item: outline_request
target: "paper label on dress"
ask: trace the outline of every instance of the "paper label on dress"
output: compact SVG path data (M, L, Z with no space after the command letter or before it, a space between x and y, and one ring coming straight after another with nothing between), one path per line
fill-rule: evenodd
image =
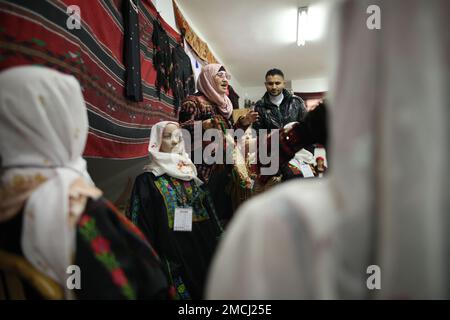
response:
M307 178L314 177L314 175L312 171L310 166L307 164L301 164L301 170L304 178Z
M176 209L175 207L174 227L174 231L192 231L192 209L191 207L187 208L183 208L177 207Z

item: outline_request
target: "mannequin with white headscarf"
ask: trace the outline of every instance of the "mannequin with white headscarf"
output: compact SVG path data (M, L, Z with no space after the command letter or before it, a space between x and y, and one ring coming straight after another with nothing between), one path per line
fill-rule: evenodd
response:
M450 207L448 194L450 178L448 168L449 150L449 64L450 48L447 32L450 27L447 14L450 10L448 1L359 1L344 1L338 11L340 32L336 63L337 69L330 101L331 123L331 171L327 178L316 181L294 181L253 200L243 206L230 226L216 256L209 279L208 297L215 299L286 299L373 298L441 299L449 297L449 215ZM382 17L380 30L371 30L366 27L368 5L380 6Z
M161 121L152 127L149 145L150 162L144 168L144 172L136 178L131 196L129 217L142 230L156 250L162 261L169 283L175 287L177 299L202 299L203 295L206 275L219 238L222 232L222 228L216 215L214 206L208 192L204 187L203 182L197 178L197 172L196 167L186 153L184 143L178 123L169 121ZM177 221L185 221L180 225Z
M80 86L75 78L47 68L32 66L10 68L0 74L0 150L2 162L0 182L0 227L2 236L0 240L0 248L18 256L24 256L33 267L65 288L65 298L87 298L124 299L168 297L168 287L156 256L142 234L109 203L101 198L102 192L94 186L86 169L86 162L81 156L85 146L88 130L87 112ZM69 290L67 286L68 268L76 264L81 270L81 290Z

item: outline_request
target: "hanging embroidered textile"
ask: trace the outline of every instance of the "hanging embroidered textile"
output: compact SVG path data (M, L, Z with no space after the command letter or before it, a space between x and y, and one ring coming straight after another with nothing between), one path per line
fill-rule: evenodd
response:
M133 101L143 101L141 75L140 52L140 44L138 10L138 4L139 0L129 0L123 2L124 32L124 46L125 54L124 52L125 76L125 92L127 98Z
M174 104L176 112L180 108L181 104L186 97L195 93L195 80L190 58L185 52L181 45L178 45L172 49L172 61L171 82L171 86L174 97Z
M152 36L153 50L153 64L157 72L156 80L155 85L159 99L161 96L161 89L164 89L165 94L169 91L170 85L169 80L171 68L171 49L169 43L169 37L159 21L156 18L153 23L153 32Z
M183 35L186 40L198 56L209 63L219 63L215 57L210 50L207 44L197 36L183 16L175 2L176 1L172 1L173 3L174 12L176 23L179 29Z
M174 112L174 100L171 92L162 92L159 99L154 85L157 74L153 64L152 40L153 23L157 18L157 12L150 0L142 0L137 3L140 41L140 55L143 101L136 102L126 98L125 89L124 40L124 22L121 8L124 0L101 0L97 1L71 0L31 1L27 0L0 1L0 71L10 67L21 65L44 65L75 76L81 84L88 111L89 123L89 133L84 155L90 157L130 159L146 156L151 127L154 123L165 120L177 120ZM179 35L163 20L159 19L161 25L168 35L169 45L174 48L180 40Z

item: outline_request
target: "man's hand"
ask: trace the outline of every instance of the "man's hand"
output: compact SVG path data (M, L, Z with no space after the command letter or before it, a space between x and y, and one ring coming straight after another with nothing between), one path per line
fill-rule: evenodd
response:
M242 125L246 127L249 126L256 121L260 120L259 119L259 113L254 111L249 111L245 116L240 119Z

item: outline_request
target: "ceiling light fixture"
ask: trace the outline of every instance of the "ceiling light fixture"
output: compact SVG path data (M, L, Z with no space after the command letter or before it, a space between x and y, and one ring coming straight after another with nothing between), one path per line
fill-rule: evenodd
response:
M304 46L306 42L307 31L308 25L308 7L299 7L298 9L297 24L297 45L300 46Z

